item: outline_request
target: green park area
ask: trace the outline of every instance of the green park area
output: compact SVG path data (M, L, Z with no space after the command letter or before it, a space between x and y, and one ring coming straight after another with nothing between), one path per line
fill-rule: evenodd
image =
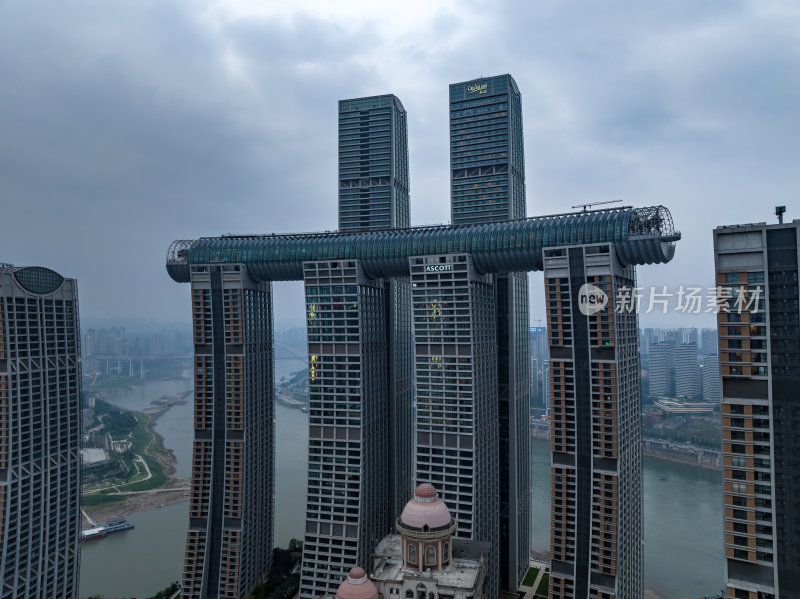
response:
M539 572L539 568L530 567L527 572L522 583L523 586L532 587L536 580L537 576Z
M542 577L538 586L535 592L536 596L546 597L548 596L549 578L549 574L545 572Z
M128 411L98 399L95 405L92 424L86 428L89 439L88 446L106 448L109 458L106 463L84 470L84 479L82 503L84 507L94 507L126 499L120 492L143 491L158 488L168 481L163 463L171 456L163 446L161 438L154 430L151 416L138 412Z

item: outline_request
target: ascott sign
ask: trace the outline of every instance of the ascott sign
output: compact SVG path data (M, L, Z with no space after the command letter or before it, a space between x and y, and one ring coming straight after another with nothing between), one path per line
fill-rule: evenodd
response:
M426 272L448 271L452 271L452 264L443 264L439 265L426 265Z

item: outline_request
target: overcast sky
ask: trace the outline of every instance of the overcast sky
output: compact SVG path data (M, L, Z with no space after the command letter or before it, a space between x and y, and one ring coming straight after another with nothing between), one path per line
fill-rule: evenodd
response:
M121 317L189 323L188 285L174 284L164 270L165 253L172 239L224 234L334 230L337 222L337 99L387 93L397 94L408 111L412 225L449 220L448 83L511 72L523 93L528 215L568 211L573 204L622 198L629 205L667 205L684 237L671 264L638 268L642 285L708 285L713 283L712 229L715 225L774 220L773 206L787 204L789 218L800 218L800 4L790 1L563 2L452 2L410 1L389 3L224 1L49 2L0 0L0 261L47 266L78 280L83 321ZM302 297L298 282L276 284L276 326L303 322ZM644 326L713 325L708 317L691 320L673 314L666 318L642 317ZM540 276L533 276L533 318L543 318Z

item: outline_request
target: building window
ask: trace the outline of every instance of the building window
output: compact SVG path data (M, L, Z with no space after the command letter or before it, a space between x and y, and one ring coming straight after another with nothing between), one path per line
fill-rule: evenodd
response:
M408 544L408 562L412 564L416 564L417 562L416 551L416 546L412 544Z
M443 558L445 562L448 560L449 560L449 543L445 543L444 546L444 556Z
M430 546L425 550L425 565L436 565L436 551L434 547Z

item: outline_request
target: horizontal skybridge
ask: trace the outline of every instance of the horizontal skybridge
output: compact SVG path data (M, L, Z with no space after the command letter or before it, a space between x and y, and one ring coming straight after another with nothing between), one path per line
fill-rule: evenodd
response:
M592 243L615 243L618 258L624 265L665 263L673 258L676 242L682 236L675 230L669 210L662 206L637 208L628 207L563 214L475 225L446 225L354 233L330 233L209 237L196 240L179 240L171 243L167 256L167 271L176 282L190 282L190 264L244 263L247 267L249 275L257 280L303 280L303 262L321 260L353 259L361 261L365 273L374 278L407 276L409 272L409 257L457 253L471 253L476 268L483 273L534 271L543 270L542 249Z

